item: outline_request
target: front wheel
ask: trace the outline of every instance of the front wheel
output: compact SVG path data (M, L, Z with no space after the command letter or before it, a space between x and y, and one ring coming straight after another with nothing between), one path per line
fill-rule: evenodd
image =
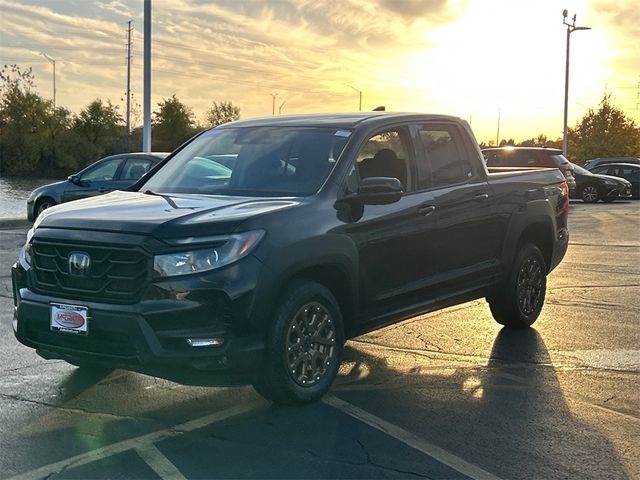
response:
M287 289L284 293L276 310L272 324L267 336L265 363L253 384L257 392L276 403L289 404L302 404L317 401L328 391L338 371L344 342L343 324L341 312L337 302L330 291L318 283L306 281Z
M522 245L517 255L511 272L499 292L487 298L494 319L499 323L507 327L520 328L528 327L536 321L543 307L546 291L546 264L543 256L538 247L530 243Z
M37 218L43 211L56 205L55 201L47 197L46 197L39 201L38 202L35 211L35 218Z
M599 193L597 187L593 185L586 185L582 190L582 195L581 193L582 198L585 203L596 203L599 199Z

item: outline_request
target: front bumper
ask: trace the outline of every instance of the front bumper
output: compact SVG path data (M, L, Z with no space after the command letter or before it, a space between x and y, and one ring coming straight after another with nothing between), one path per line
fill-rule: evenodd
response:
M62 359L74 364L93 364L126 369L192 385L226 385L250 382L262 361L264 348L263 337L244 316L253 293L251 286L242 285L241 293L236 292L238 285L227 285L219 281L216 288L212 287L211 276L194 276L152 286L149 294L136 303L125 305L59 297L35 292L31 286L28 271L18 262L12 269L14 304L14 332L17 339L25 345L34 348L42 357ZM81 305L88 308L88 335L84 336L55 332L50 329L50 303ZM224 339L222 345L211 347L192 347L187 343L186 338L213 338ZM230 268L253 270L258 267L256 259L245 259L242 267L234 266Z
M618 185L620 186L613 187L608 189L603 198L610 199L632 199L631 185Z

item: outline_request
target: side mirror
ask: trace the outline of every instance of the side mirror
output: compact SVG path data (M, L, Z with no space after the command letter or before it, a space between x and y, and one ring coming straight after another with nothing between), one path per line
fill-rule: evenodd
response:
M381 205L395 203L401 199L403 192L402 185L399 179L390 177L367 177L362 179L358 191L355 198L365 205Z
M68 177L68 181L77 185L78 183L79 185L79 178L77 174L73 174Z

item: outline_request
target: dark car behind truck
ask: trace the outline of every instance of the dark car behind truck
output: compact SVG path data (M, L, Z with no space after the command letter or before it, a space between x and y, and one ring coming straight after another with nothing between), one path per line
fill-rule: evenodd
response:
M78 366L100 365L127 369L192 384L252 383L260 393L277 402L297 403L317 400L327 391L338 371L344 340L413 316L486 296L495 319L508 327L527 327L536 320L543 306L547 274L562 260L567 247L568 187L559 169L501 170L489 174L467 122L448 116L374 112L359 114L294 116L235 122L202 133L173 154L129 190L54 207L40 214L12 271L16 309L14 327L17 338L45 358L63 359ZM228 177L220 176L220 157L227 160Z

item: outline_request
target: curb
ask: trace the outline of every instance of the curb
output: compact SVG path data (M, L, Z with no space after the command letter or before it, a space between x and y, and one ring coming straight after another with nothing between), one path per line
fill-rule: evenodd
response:
M17 228L30 227L32 226L32 222L30 222L25 218L0 218L0 228L14 228L19 227Z

